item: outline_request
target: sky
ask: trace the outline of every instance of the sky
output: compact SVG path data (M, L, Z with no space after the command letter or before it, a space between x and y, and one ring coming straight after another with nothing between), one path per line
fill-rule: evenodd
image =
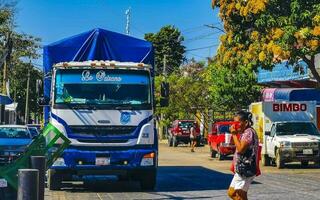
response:
M211 0L19 0L17 7L17 15L16 17L17 31L33 35L42 39L42 46L70 36L96 28L102 28L121 33L125 33L126 21L125 11L131 6L130 35L142 39L145 33L160 31L161 26L172 25L180 29L185 39L184 45L187 51L185 56L189 59L193 57L197 60L204 60L206 57L215 55L221 31L204 26L210 24L218 27L222 27L217 11L211 8ZM34 61L41 66L42 60L41 59Z

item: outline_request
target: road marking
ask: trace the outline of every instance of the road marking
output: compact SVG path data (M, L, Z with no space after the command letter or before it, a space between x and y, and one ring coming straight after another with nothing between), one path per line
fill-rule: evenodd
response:
M103 200L99 194L97 192L96 194L100 200Z

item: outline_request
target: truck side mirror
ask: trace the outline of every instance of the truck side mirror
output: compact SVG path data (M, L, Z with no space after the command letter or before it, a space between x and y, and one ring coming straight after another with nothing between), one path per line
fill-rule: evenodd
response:
M169 96L169 83L165 82L162 82L161 85L161 97L166 98L170 97Z
M162 98L161 96L160 101L160 107L168 107L169 105L169 98Z
M270 131L266 131L265 134L266 136L270 136L271 134L271 132Z

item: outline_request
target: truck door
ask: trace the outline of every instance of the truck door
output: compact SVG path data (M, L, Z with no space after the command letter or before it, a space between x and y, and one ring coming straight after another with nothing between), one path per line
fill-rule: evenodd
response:
M275 129L275 125L272 125L271 129L270 136L266 136L266 142L267 152L269 157L275 157L274 150L274 145L275 133L276 133Z

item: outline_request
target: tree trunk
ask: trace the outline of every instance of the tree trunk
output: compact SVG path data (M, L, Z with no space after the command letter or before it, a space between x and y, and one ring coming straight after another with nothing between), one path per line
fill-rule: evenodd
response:
M316 69L315 62L315 56L311 56L311 58L309 59L304 56L303 59L308 65L309 68L313 76L316 80L319 85L320 82L320 76Z

